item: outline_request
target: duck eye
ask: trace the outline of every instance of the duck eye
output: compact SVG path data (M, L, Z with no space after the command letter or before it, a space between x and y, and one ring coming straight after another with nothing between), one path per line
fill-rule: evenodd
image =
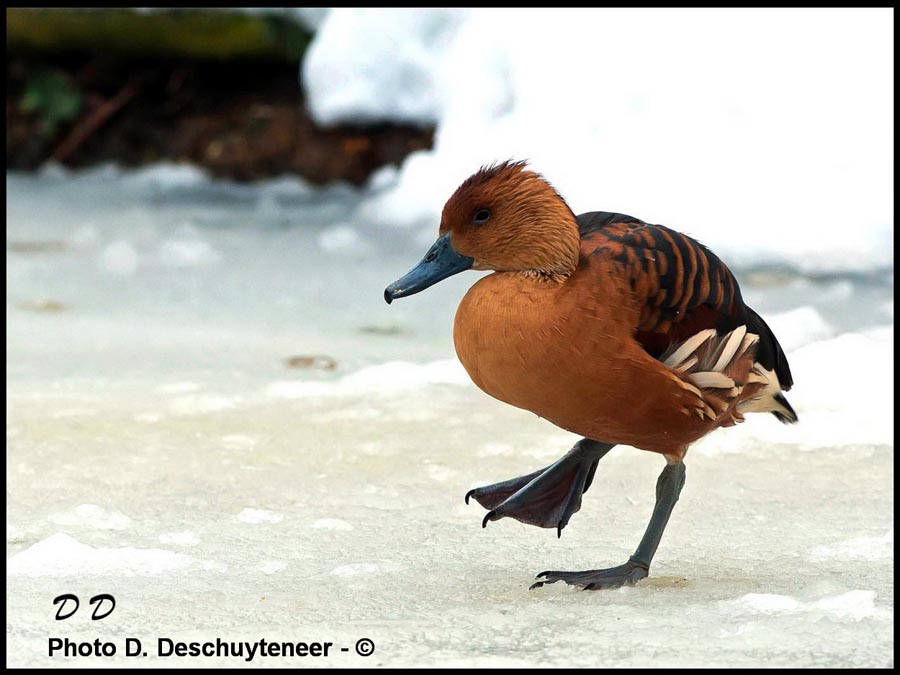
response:
M486 222L490 217L490 210L482 208L477 211L474 216L473 221L476 224L482 224Z

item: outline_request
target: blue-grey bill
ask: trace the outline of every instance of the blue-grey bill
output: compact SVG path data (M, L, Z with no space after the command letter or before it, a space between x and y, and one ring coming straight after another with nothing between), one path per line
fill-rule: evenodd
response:
M404 276L387 287L384 293L385 301L389 304L396 298L405 297L419 292L453 275L471 268L474 262L473 258L461 255L453 247L450 241L450 232L437 239L420 262Z

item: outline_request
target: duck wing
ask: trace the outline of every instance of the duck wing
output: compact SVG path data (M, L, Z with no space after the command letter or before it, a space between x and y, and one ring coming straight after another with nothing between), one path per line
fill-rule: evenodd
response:
M765 370L774 372L781 390L790 390L793 381L787 359L773 332L759 315L744 303L738 282L727 266L708 248L693 238L661 225L650 224L628 215L609 212L589 212L577 217L582 240L582 253L589 256L601 254L619 263L641 308L639 323L635 328L635 338L652 357L659 358L674 348L702 332L713 328L720 337L744 325L748 332L759 336L755 359Z

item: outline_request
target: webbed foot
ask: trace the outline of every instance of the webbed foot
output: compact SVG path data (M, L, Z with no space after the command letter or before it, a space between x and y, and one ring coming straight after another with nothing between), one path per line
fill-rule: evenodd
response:
M582 496L591 484L598 462L613 446L586 439L582 439L562 458L552 465L528 475L471 490L466 494L466 503L472 497L488 511L481 525L486 528L487 523L505 517L510 517L525 523L546 528L556 527L559 536L573 514L580 509Z
M613 568L575 572L547 571L539 573L536 578L543 579L532 584L531 589L539 588L545 584L559 581L588 590L614 589L624 586L630 586L647 577L649 572L649 567L631 558L628 562Z

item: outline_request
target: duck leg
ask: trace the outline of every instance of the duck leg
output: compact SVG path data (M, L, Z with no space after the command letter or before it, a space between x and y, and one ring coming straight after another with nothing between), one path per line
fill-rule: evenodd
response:
M589 590L596 590L616 588L626 585L633 585L648 576L650 564L660 542L662 535L685 481L685 465L681 461L667 465L658 478L656 492L656 503L650 521L639 545L635 552L626 563L613 568L575 572L546 571L536 575L539 580L531 586L532 589L560 581Z
M582 495L591 485L598 461L615 446L584 438L577 442L570 451L559 460L548 467L527 475L487 486L470 490L465 497L468 504L470 496L489 511L482 523L483 528L490 521L511 517L522 522L540 527L556 527L559 536L573 514L580 509Z

